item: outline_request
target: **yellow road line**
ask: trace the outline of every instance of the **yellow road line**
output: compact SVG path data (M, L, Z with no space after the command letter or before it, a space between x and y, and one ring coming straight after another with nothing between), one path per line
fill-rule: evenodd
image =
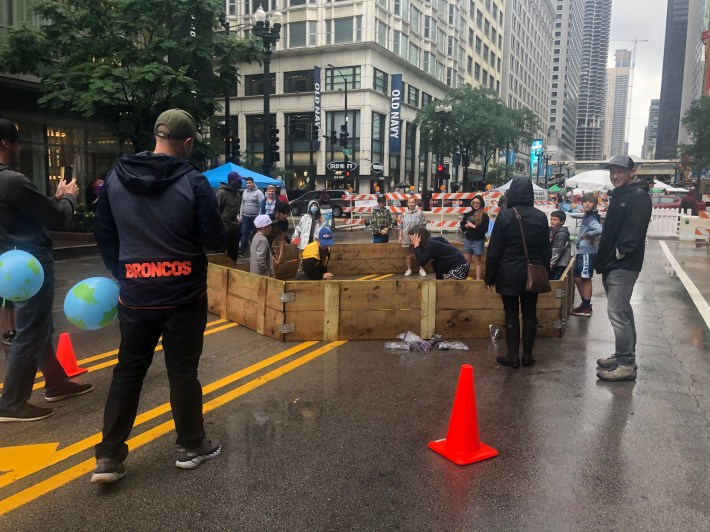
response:
M355 280L368 280L372 278L377 276L377 274L370 274L372 275L363 276L365 277L358 278Z
M0 501L0 515L3 515L46 494L91 471L96 466L93 458L84 461L53 476ZM213 410L267 383L288 373L334 349L348 342L345 341L337 341L328 344L289 363L249 382L204 404L204 413ZM126 441L130 450L134 450L174 430L174 420L169 420L138 435Z
M384 274L386 275L378 276L377 276L370 280L382 280L389 277L393 276L395 274Z
M79 365L89 363L116 355L118 353L118 349L114 349L106 352L81 359L77 359L77 364ZM206 327L226 322L226 319L219 319L213 321L206 324ZM42 372L37 372L34 379L42 378ZM2 389L5 383L0 383L0 389Z
M15 481L28 476L88 449L92 447L101 441L101 433L99 432L57 451L49 462L41 466L10 473L0 476L0 488L9 485ZM243 378L312 346L319 342L309 341L297 345L207 385L203 386L203 394L207 394ZM134 424L134 428L170 411L170 403L165 403L137 416Z
M118 360L117 358L85 368L89 372L97 371L117 364ZM204 336L207 336L239 325L235 323L231 323L205 331ZM34 384L32 389L36 390L44 387L46 381L39 381ZM163 350L162 344L156 344L155 353Z

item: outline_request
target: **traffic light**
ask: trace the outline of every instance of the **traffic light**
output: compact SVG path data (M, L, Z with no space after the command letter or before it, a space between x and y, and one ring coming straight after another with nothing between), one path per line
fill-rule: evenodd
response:
M344 147L348 147L348 140L349 134L347 130L347 124L346 124L341 125L340 141L340 145Z
M277 162L280 160L279 151L279 139L278 135L279 131L277 128L272 126L270 130L270 148L271 162Z
M331 133L329 140L332 144L333 146L337 144L338 142L337 132L336 130L332 130Z
M345 170L344 174L345 176L345 178L349 179L351 176L351 171L349 170Z
M232 156L238 164L238 162L241 156L240 147L240 138L236 137L232 139L232 149L231 147Z
M440 163L438 163L436 167L436 178L439 179L444 179L445 172L445 168L444 164Z

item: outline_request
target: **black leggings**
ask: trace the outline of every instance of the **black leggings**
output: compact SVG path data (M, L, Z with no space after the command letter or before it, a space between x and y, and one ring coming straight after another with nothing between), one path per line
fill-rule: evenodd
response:
M519 309L522 309L522 316L523 320L536 320L536 310L538 294L524 292L517 296L502 295L502 299L504 308L506 322L518 322Z

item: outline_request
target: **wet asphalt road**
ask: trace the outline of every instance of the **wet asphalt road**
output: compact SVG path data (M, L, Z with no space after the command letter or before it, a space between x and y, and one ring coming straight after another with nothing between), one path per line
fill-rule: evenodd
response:
M710 389L709 330L663 253L658 240L649 241L647 259L632 299L637 324L639 377L635 383L602 383L595 378L595 360L614 351L600 279L594 279L594 315L589 319L570 316L565 338L537 340L535 367L514 370L497 366L494 360L504 341L469 340L470 352L401 353L384 351L383 342L282 344L237 326L206 335L201 372L202 385L217 383L204 399L211 409L205 415L208 434L223 441L222 455L192 472L175 469L174 432L159 428L172 418L160 411L132 432L146 439L127 459L128 475L115 486L92 486L82 464L91 462L90 437L100 431L103 407L110 380L110 366L77 378L95 383L92 394L56 403L56 414L44 422L0 425L0 447L57 442L68 457L12 482L0 475L0 530L9 530L460 530L710 530ZM481 440L501 453L494 459L464 467L456 466L427 448L428 442L445 436L461 363L474 364ZM88 256L59 262L56 307L57 330L70 332L79 359L111 351L119 345L116 325L98 332L81 332L68 325L60 309L64 295L76 280L105 273L97 256ZM668 241L669 249L706 299L710 299L710 250ZM140 412L149 412L168 401L166 374L159 351L145 383ZM268 358L290 348L302 349L274 362ZM218 381L247 368L227 383ZM32 401L44 403L39 389ZM216 322L208 330L230 325Z

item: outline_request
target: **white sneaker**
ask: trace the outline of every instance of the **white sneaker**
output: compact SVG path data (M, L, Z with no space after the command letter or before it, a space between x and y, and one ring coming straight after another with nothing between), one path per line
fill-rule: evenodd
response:
M407 269L404 274L404 276L410 276L412 275L412 271L411 269Z
M422 268L420 268L419 271L419 275L422 277L426 277L427 275L426 271Z

